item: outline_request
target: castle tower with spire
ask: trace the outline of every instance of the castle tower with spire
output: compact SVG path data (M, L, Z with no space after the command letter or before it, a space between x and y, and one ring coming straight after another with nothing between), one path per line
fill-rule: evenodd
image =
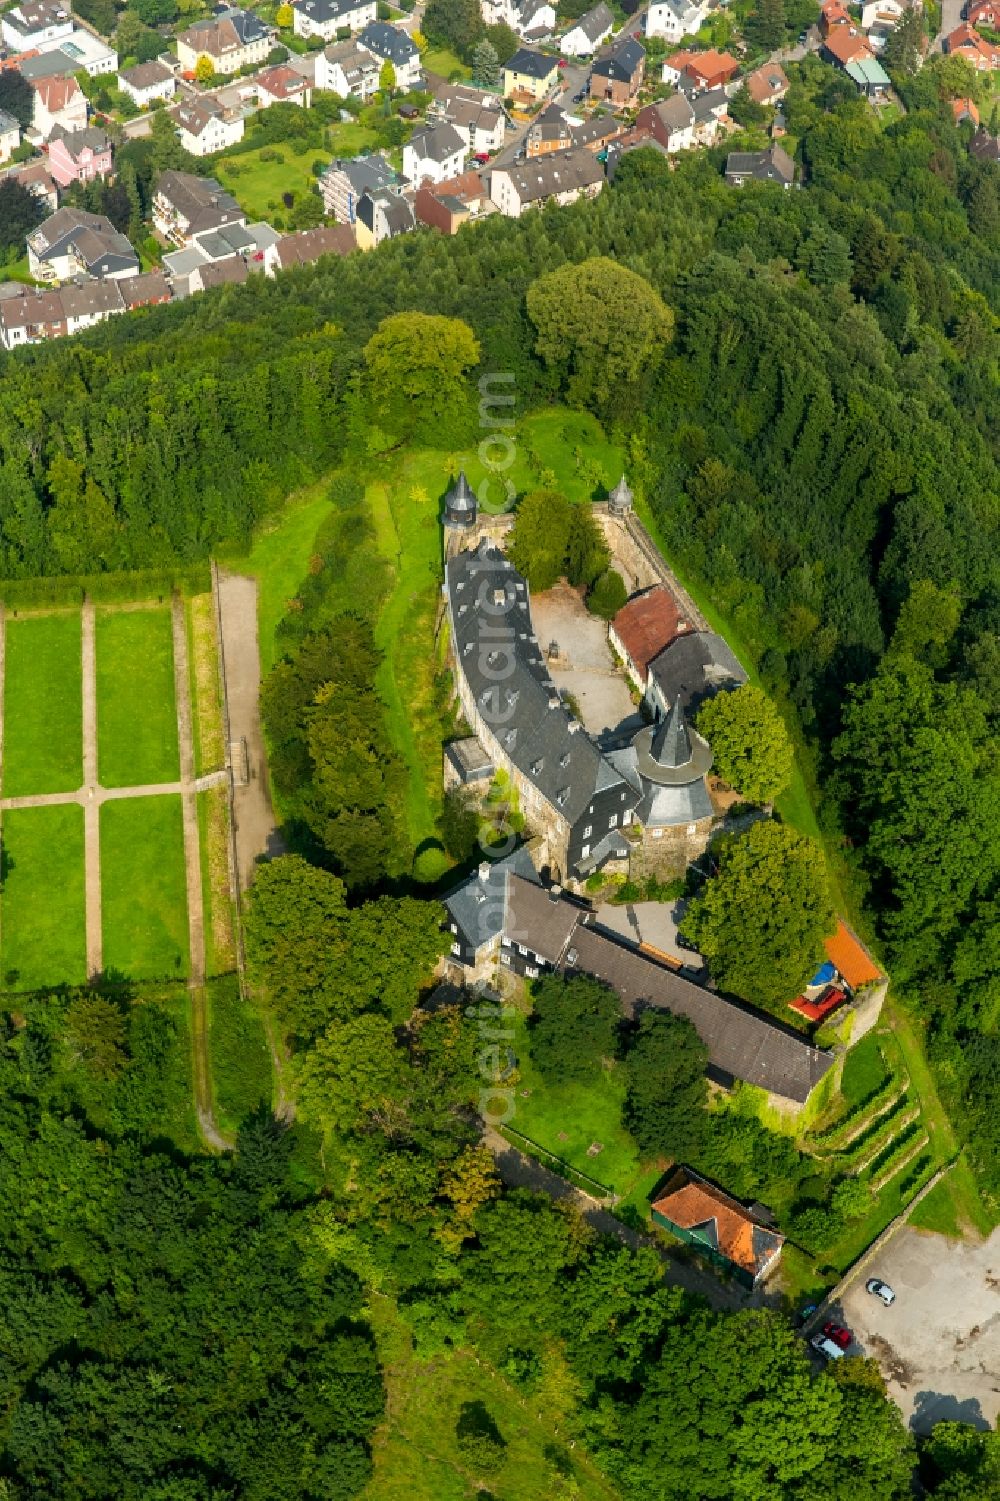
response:
M705 779L712 765L712 753L707 741L688 723L679 695L665 718L638 731L628 747L610 753L609 758L640 796L633 817L642 830L641 843L634 845L629 868L633 874L670 878L683 874L688 864L707 849L715 814Z

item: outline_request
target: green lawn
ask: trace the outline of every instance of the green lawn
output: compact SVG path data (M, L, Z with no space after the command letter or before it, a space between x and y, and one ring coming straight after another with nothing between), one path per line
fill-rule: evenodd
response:
M274 634L306 574L319 528L331 511L326 478L296 494L277 517L258 533L248 557L231 561L234 570L252 574L258 578L258 631L262 673L266 675L278 656Z
M281 195L289 191L300 197L309 192L316 179L312 172L312 164L318 160L329 162L331 155L351 157L376 148L375 132L363 125L353 121L340 123L330 128L332 150L307 143L304 151L297 153L293 142L285 142L243 153L231 153L215 162L214 171L219 180L234 196L252 220L271 219L275 213L285 213ZM283 160L261 160L261 151L276 152Z
M4 678L3 790L5 797L76 790L83 782L82 753L81 624L79 611L7 621Z
M519 1016L515 1022L515 1049L519 1073L514 1114L506 1124L575 1169L626 1199L633 1191L646 1175L635 1144L621 1123L624 1084L620 1067L602 1070L591 1085L554 1085L543 1080L530 1059L526 1020ZM588 1156L588 1149L596 1142L603 1148L596 1156Z
M496 1501L538 1501L544 1497L575 1497L579 1501L617 1501L619 1494L592 1464L579 1444L569 1447L565 1414L553 1409L551 1396L545 1403L522 1395L486 1361L463 1349L446 1359L420 1360L413 1351L410 1333L390 1299L377 1295L371 1299L370 1312L388 1391L388 1417L373 1439L374 1476L362 1494L362 1501L473 1501L490 1496ZM454 1429L463 1404L484 1402L506 1443L505 1462L483 1491L467 1460L458 1451Z
M424 70L448 80L454 72L460 73L463 79L472 78L472 70L462 62L454 52L446 48L431 48L422 53L421 62Z
M848 1109L858 1105L888 1081L889 1069L883 1053L882 1039L872 1030L848 1053L844 1066L841 1090Z
M61 983L78 984L86 980L86 955L83 810L77 805L11 810L2 817L2 872L0 876L0 969L4 986L17 990L30 990Z
M99 810L102 878L103 956L105 969L119 971L131 978L181 978L187 974L189 961L186 892L181 801L178 794L107 802Z
M234 1132L243 1118L260 1103L270 1104L272 1092L271 1061L261 1018L255 1007L241 999L238 977L230 975L208 984L209 1048L217 1121L222 1132Z
M96 612L96 657L99 779L106 788L176 781L180 774L177 730L171 614L167 607L134 610Z

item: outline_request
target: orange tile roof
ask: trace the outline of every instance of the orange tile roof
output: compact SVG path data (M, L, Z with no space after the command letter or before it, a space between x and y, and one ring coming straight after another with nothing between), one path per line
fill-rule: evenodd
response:
M860 941L842 921L838 920L837 932L823 941L826 954L846 982L854 989L869 983L881 980L885 977Z
M683 621L675 601L664 586L658 585L630 599L614 617L613 629L641 674L645 675L652 660L682 631L690 628L687 622Z
M851 27L836 27L827 37L824 43L825 49L844 67L862 57L872 57L873 55L863 33L857 32Z
M980 114L974 100L970 98L956 98L951 101L953 116L956 124L968 116L977 126L980 122Z
M739 68L738 60L726 52L721 53L713 48L706 51L696 53L687 61L684 71L708 80L725 75L732 76Z
M715 1249L730 1262L756 1277L784 1242L784 1236L759 1225L742 1205L711 1184L690 1174L687 1169L679 1168L668 1181L664 1192L650 1207L679 1228L692 1231L706 1226Z

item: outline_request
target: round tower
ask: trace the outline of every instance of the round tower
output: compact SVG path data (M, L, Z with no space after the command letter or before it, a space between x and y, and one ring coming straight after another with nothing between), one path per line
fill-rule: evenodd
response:
M475 494L469 485L463 469L454 484L446 493L444 503L444 525L449 527L467 530L475 526L477 519L477 502Z
M609 511L611 515L622 516L629 514L632 510L634 497L623 473L618 483L610 493L608 499Z

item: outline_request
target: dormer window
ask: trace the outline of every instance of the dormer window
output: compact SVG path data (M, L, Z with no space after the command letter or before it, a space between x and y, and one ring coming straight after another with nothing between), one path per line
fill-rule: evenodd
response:
M569 765L570 759L570 755L568 751L560 757L559 764L560 768L565 768Z
M562 787L557 793L556 798L557 804L561 807L565 806L568 800L570 791L569 787Z
M506 732L504 736L504 741L505 745L508 749L512 749L516 743L517 733L516 729L511 729Z
M474 642L468 641L463 648L463 655L468 656L472 651L474 647Z
M531 763L530 769L532 776L537 776L543 768L544 764L544 758L539 758Z

